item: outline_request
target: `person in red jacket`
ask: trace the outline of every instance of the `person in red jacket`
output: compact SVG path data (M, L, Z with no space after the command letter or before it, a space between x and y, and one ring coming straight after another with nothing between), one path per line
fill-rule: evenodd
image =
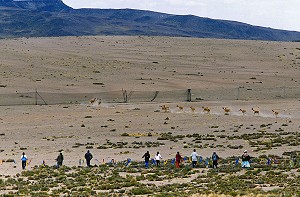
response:
M179 153L178 151L175 157L175 159L176 163L175 161L176 168L180 168L180 163L182 160L183 159Z

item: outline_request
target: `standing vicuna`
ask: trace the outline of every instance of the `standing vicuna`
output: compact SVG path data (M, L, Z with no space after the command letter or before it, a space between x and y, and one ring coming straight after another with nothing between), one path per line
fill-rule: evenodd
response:
M196 109L194 108L196 107L190 106L190 110L191 108L192 112L195 112Z
M180 111L182 111L184 107L182 106L177 105L177 107L178 107Z
M244 116L246 112L246 110L245 109L241 109L238 111L241 111Z
M252 108L252 110L254 114L255 116L255 114L259 115L259 110L257 109Z
M279 111L272 110L272 111L276 118L278 117L279 113Z

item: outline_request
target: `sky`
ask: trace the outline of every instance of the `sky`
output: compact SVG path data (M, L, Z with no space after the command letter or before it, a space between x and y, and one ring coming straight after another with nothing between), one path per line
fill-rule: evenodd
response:
M187 15L194 15L202 17L206 17L216 19L230 20L248 23L248 24L279 29L300 31L300 0L63 0L64 3L76 9L81 8L99 8L103 9L110 8L115 9L126 8L148 10L172 14Z

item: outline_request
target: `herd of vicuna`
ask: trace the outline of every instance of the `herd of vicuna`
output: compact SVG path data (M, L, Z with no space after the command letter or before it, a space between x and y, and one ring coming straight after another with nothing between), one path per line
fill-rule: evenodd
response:
M222 107L223 110L225 115L229 115L230 114L232 110L228 107ZM166 105L162 105L160 106L163 112L168 112L170 111L170 107ZM252 113L259 116L260 112L261 111L257 108L251 108ZM211 108L206 106L207 107L203 106L202 109L203 112L205 113L209 113L211 112ZM279 111L273 109L272 112L276 118L279 114ZM177 107L179 111L183 111L184 109L184 107L179 105L175 106ZM246 114L247 110L245 109L239 109L240 112L244 115ZM192 112L195 112L196 110L196 108L192 106L189 107Z
M95 98L94 98L90 100L90 104L93 105L100 105L101 103L101 99ZM160 106L163 112L168 112L170 111L170 107L166 105L162 105ZM222 107L223 110L225 115L229 115L231 113L231 109L227 107ZM203 112L208 113L212 112L211 111L211 108L207 107L208 106L204 107L204 105L202 108ZM258 115L258 117L260 113L259 109L251 108L252 111L254 115ZM276 118L279 114L279 111L273 109L272 112ZM179 111L183 111L184 109L184 107L179 105L175 106L177 107ZM246 114L247 110L245 109L239 109L240 112L244 115ZM189 107L192 112L195 112L196 110L196 108L192 106Z

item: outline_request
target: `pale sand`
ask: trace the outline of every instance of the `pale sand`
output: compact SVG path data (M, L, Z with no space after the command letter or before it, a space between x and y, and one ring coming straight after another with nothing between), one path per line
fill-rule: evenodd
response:
M37 89L44 92L71 93L101 92L124 89L129 90L144 90L163 91L206 88L211 89L234 88L238 85L250 87L254 86L251 78L255 77L255 82L261 82L262 88L279 87L299 87L300 79L300 43L220 40L180 38L145 37L64 37L62 38L37 38L9 40L0 40L0 84L7 87L0 87L0 93L31 92ZM193 148L183 149L183 141L187 143L192 139L186 138L178 142L162 141L165 145L157 148L123 149L96 149L97 145L102 145L108 139L112 142L155 141L161 132L171 132L175 135L195 133L221 135L232 135L236 125L244 125L237 134L257 132L261 124L273 123L269 131L280 128L284 124L288 124L284 131L299 132L300 120L300 102L298 97L288 99L280 98L276 99L239 101L235 100L203 101L188 103L180 102L167 104L170 108L170 113L159 112L161 103L137 103L119 104L103 103L99 106L91 107L86 104L78 105L28 106L1 106L0 133L1 148L0 159L16 159L16 164L4 162L0 167L0 174L14 174L21 171L20 159L23 147L31 162L28 169L45 161L49 165L54 165L59 150L64 150L65 159L64 164L70 166L77 165L87 149L83 146L78 148L71 148L77 143L96 143L91 151L94 156L93 164L114 159L120 161L130 158L134 160L142 160L141 156L148 149L153 156L158 150L166 158L172 158L178 150L184 155L190 155ZM197 149L198 153L205 157L211 155L212 151L217 151L221 157L239 156L245 148L254 156L261 154L275 154L280 155L285 151L299 150L299 147L281 147L257 154L244 140L227 141L218 138L217 142L206 141L210 144L242 144L243 149L235 150L226 148L210 149ZM121 137L124 132L131 134L143 134L152 133L153 137ZM260 115L255 117L251 110L252 106L260 109ZM211 114L205 114L202 110L202 106L210 106ZM225 116L222 107L229 107L232 112ZM215 133L215 129L209 127L219 125L218 130L226 130L222 133ZM271 109L279 110L279 115L276 119ZM180 112L176 105L184 105L184 110ZM104 83L104 87L92 84L96 82ZM240 107L247 110L244 116L240 111ZM197 107L194 113L190 110L190 106ZM130 154L119 154L128 150ZM52 140L53 135L57 138Z

